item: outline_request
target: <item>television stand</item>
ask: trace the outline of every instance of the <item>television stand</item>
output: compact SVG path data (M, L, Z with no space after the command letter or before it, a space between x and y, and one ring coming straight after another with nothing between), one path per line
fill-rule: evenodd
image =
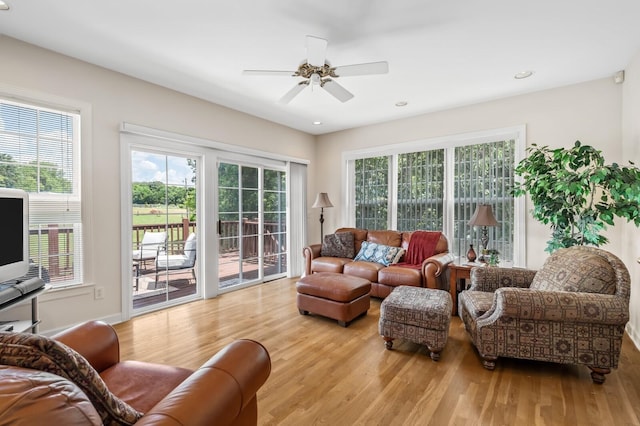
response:
M18 305L30 301L31 303L31 319L4 321L0 321L0 331L25 332L29 330L33 333L38 333L38 325L40 322L38 311L38 297L52 287L49 283L38 289L27 293L19 297L1 304L0 305L0 313Z

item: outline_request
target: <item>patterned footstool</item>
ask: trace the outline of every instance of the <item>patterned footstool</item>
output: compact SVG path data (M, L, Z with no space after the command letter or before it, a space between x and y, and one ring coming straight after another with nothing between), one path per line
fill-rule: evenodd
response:
M400 286L395 288L389 296L383 300L380 309L379 332L384 339L386 348L391 350L394 338L402 338L420 344L426 345L430 352L431 357L435 362L440 358L440 354L447 341L452 309L452 303L451 296L447 291L409 286Z

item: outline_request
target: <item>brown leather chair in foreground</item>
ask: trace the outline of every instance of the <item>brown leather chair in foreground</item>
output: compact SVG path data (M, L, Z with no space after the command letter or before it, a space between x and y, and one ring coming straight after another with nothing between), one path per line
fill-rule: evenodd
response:
M269 376L271 367L269 354L261 344L250 340L237 340L225 347L194 372L184 368L134 361L120 361L119 342L114 329L105 323L92 321L67 330L50 339L39 335L16 333L0 333L0 424L24 424L107 425L124 424L151 425L257 425L257 404L256 393Z

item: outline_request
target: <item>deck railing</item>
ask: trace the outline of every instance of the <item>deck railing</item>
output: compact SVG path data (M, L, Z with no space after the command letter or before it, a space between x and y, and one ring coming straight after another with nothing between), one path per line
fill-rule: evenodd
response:
M222 237L220 241L220 253L226 253L240 250L240 235L242 235L243 258L258 257L258 247L259 222L246 219L241 222L237 221L219 221L220 227L219 231ZM177 241L185 241L190 232L195 232L196 223L183 219L182 223L174 223L158 225L133 225L133 243L135 249L139 246L145 232L154 232L167 231L167 238L168 242ZM279 223L264 222L264 255L270 255L282 253L286 251L283 232Z

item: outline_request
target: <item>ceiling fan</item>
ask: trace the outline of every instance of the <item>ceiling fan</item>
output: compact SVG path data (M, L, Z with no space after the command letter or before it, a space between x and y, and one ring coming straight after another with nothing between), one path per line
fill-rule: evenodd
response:
M307 59L294 71L266 70L243 70L244 75L282 75L305 78L290 89L278 102L287 104L307 86L319 86L343 103L355 96L334 80L339 77L378 74L384 74L388 72L388 65L386 61L332 67L326 59L327 40L321 38L307 35L306 39L307 53Z

